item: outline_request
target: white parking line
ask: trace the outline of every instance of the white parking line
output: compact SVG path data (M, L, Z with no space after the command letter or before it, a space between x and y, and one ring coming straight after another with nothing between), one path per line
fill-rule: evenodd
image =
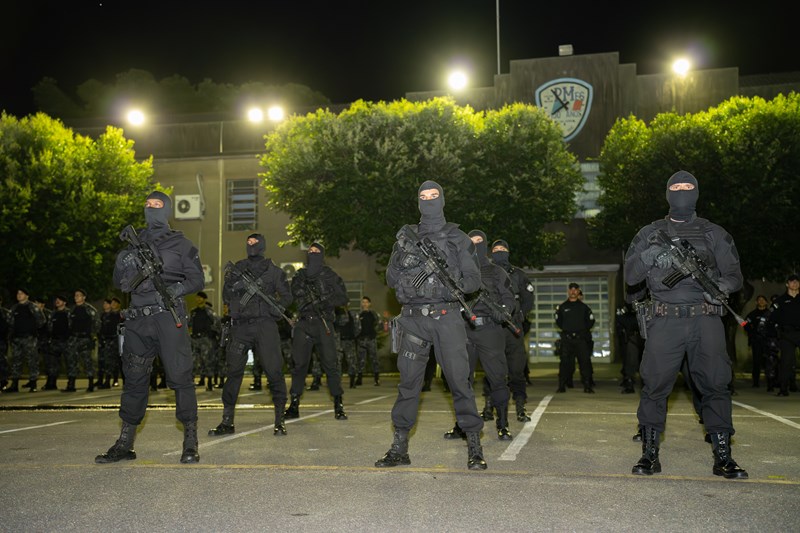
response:
M528 442L547 406L553 397L552 394L544 397L531 415L531 421L525 423L522 429L513 440L499 458L499 460L506 461L512 461L516 460L517 455Z
M764 411L746 404L741 403L736 401L732 401L733 404L746 409L775 420L800 430L800 424L797 423L780 416Z
M55 423L26 427L8 430L0 431L0 435L1 434L36 429L55 426L65 424L76 422L76 420L69 420L67 421L55 422Z

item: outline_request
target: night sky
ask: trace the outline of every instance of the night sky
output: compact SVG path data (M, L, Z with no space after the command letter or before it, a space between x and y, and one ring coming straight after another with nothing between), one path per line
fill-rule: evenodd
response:
M67 93L90 78L112 84L115 75L133 68L149 71L158 79L180 74L195 85L205 79L234 84L256 81L274 85L298 82L324 94L335 104L357 100L394 100L408 92L445 89L446 72L457 65L469 70L472 86L490 86L497 69L496 0L362 1L232 1L218 2L152 1L16 2L4 4L0 40L0 109L21 117L34 111L31 88L45 76L54 78ZM665 72L675 55L691 55L697 68L739 67L740 75L800 71L800 54L796 41L800 25L790 11L789 4L771 0L749 3L745 9L731 7L730 2L581 2L533 0L500 0L500 45L502 73L508 73L510 60L558 56L559 44L572 44L576 54L619 52L621 63L635 63L639 74Z

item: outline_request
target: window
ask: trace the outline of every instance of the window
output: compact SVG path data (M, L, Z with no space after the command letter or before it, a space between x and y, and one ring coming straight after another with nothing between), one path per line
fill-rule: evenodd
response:
M344 281L347 291L350 310L360 311L361 301L363 294L364 281Z
M232 231L249 230L256 231L258 224L258 179L246 179L244 180L229 180L227 183L227 230Z
M555 354L555 341L560 338L559 330L555 323L555 308L567 299L567 287L571 281L579 284L584 295L584 301L591 309L595 318L595 324L591 331L594 342L592 362L611 362L611 317L609 317L608 282L606 277L572 276L569 277L531 278L531 282L534 287L534 305L528 317L531 327L528 336L528 353L531 362L554 362L558 360Z

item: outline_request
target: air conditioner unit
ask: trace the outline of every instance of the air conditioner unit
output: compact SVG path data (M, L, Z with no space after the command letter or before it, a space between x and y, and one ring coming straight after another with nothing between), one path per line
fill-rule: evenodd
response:
M200 195L175 195L175 218L181 220L198 219L202 219L203 215L201 208L201 199Z

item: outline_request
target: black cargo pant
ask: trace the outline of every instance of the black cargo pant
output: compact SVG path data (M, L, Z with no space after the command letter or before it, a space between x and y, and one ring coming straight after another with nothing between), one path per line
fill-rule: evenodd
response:
M312 352L315 347L323 370L327 377L327 384L331 395L335 397L343 394L341 383L341 373L338 363L336 346L332 324L332 320L326 318L329 329L329 333L325 331L325 326L320 318L302 319L294 326L293 335L292 354L294 365L292 372L292 379L290 392L291 396L301 396L303 392Z

